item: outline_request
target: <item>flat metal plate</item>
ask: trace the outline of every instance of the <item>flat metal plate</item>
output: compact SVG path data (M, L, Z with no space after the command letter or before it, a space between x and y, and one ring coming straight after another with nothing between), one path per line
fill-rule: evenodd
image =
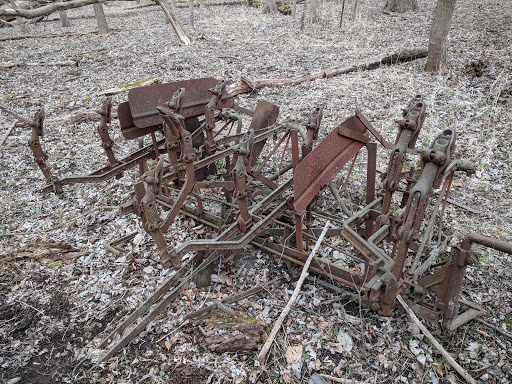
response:
M340 128L347 129L361 135L368 136L368 132L366 127L356 115L346 120L319 143L298 165L294 171L294 208L298 214L303 212L319 191L325 187L332 178L365 144L340 134Z
M203 78L197 79L180 81L164 84L159 84L143 87L131 89L128 93L128 100L134 125L139 128L144 128L159 125L163 122L156 107L163 106L172 99L175 92L181 88L185 88L185 94L182 101L181 115L185 118L204 114L206 104L209 102L210 96L208 90L215 87L219 81L214 78ZM234 98L224 93L218 108L230 108L234 106Z
M131 113L129 103L125 102L118 105L118 116L121 128L121 132L127 140L132 140L145 135L149 134L158 130L161 125L157 125L144 128L139 128L134 125Z
M269 126L275 123L278 117L280 108L276 105L267 101L263 100L259 100L252 119L249 129L258 130ZM254 166L256 160L259 156L267 140L254 144L254 145L251 151L250 158L250 165Z

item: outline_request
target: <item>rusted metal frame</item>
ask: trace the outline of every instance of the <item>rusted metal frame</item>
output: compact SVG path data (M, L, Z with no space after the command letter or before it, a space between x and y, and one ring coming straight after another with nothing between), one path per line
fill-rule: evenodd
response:
M467 234L459 245L454 247L452 251L452 256L442 269L446 269L446 277L437 287L430 288L436 292L437 296L435 304L435 310L439 310L443 315L443 327L451 331L465 322L482 314L484 311L467 311L470 313L465 313L459 314L459 299L462 288L462 285L467 265L472 265L478 261L478 257L475 253L471 251L472 244L478 244L486 246L505 253L512 254L512 244L501 241L477 234Z
M284 135L281 138L274 146L272 149L262 161L255 170L260 171L266 164L271 157L275 154L277 150L281 145L284 140L284 139L289 137L289 131L286 131Z
M202 262L200 266L195 269L186 277L182 279L187 269L183 267L165 283L152 295L103 341L98 348L102 348L108 344L108 340L112 340L116 335L121 333L129 327L134 322L149 310L149 313L134 327L125 335L104 355L100 359L97 363L99 364L109 359L126 346L152 321L173 301L177 298L181 291L189 282L192 278L221 256L221 252L215 252ZM195 255L186 262L191 265L195 257ZM180 283L168 293L166 294L172 287L172 284ZM155 304L153 308L150 307Z
M194 169L196 170L205 167L218 161L234 154L237 148L233 146L225 149L217 151L216 153L194 162ZM275 134L286 130L286 126L275 124L272 128L265 132L255 136L254 141L255 144L259 142L264 141ZM175 180L177 177L177 172L174 170L163 176L162 181L165 183Z
M114 340L117 334L122 335L123 332L141 316L147 311L167 292L171 289L173 285L177 284L186 273L188 267L192 264L193 258L186 261L186 263L172 276L166 279L154 293L147 297L143 304L141 305L116 327L108 336L103 339L97 347L98 349L102 349ZM100 362L106 360L118 351L113 351L110 356L105 356L101 358ZM125 347L123 346L119 348Z
M58 179L53 176L50 168L47 163L48 155L43 151L39 137L43 137L43 126L45 115L45 111L42 106L36 113L33 120L28 123L31 128L31 136L28 143L34 156L34 160L43 174L48 184L49 192L53 191L58 194L63 193L62 184ZM21 120L25 122L25 119ZM18 116L14 114L15 117Z
M392 148L391 144L380 134L366 118L361 112L358 108L355 111L355 115L367 128L370 133L375 137L378 142L384 146L388 150Z
M253 178L259 181L271 189L276 189L278 185L266 177L258 171L252 168L248 165L247 164L246 173L249 175Z
M211 95L210 100L205 108L205 118L206 124L205 129L206 133L205 150L206 154L209 155L215 153L216 147L213 135L213 131L215 127L215 118L214 116L215 110L221 100L221 96L226 84L225 80L218 83L215 87L209 90L209 92Z
M312 260L310 268L313 271L335 280L355 289L359 289L361 285L362 281L361 275L357 272L333 265L316 258ZM251 243L258 248L275 255L280 258L287 260L299 265L304 265L308 255L305 252L293 249L270 241L266 238L257 236Z
M386 215L389 211L393 193L399 188L399 183L401 178L402 168L406 158L407 150L414 148L417 138L422 127L425 116L425 112L426 108L421 95L418 95L412 99L407 108L403 110L404 119L397 121L399 128L396 141L392 150L392 154L389 161L388 169L382 184L384 191L384 198L382 208L383 215Z
M303 160L308 154L312 152L314 140L318 139L318 133L323 115L323 107L317 107L310 116L307 123L305 125L306 130L303 144L301 148L301 160ZM316 200L316 196L306 207L304 218L304 223L306 228L303 232L302 225L302 219L300 222L296 219L296 225L300 225L302 227L295 230L300 233L301 237L304 232L309 235L311 234L312 222L312 215L311 211L313 202ZM305 249L308 252L310 244L310 238L306 236ZM283 152L283 157L288 144L287 143ZM278 168L281 168L282 158Z
M90 183L103 182L140 164L149 159L155 159L156 155L154 151L153 144L150 144L143 148L120 160L120 164L111 169L105 167L88 175L80 176L70 176L56 180L61 186L65 185L83 183ZM47 185L40 190L44 193L52 192L54 187L53 185ZM165 140L161 139L158 143L163 144Z
M184 120L181 116L167 115L172 119L176 118L175 124L179 121L180 138L182 149L182 156L181 160L185 165L185 182L172 209L165 218L160 228L161 231L166 232L174 220L189 193L192 191L195 181L195 171L194 162L196 155L192 146L192 141L191 134L185 129Z
M246 167L248 166L250 153L253 145L254 137L254 130L251 129L242 139L237 150L237 157L235 166L232 172L232 179L234 183L234 189L233 194L237 200L239 211L238 220L239 227L242 233L246 233L248 226L252 223L252 218L249 213L247 199L249 192L247 185L247 178Z
M446 129L437 135L430 147L423 152L421 168L421 173L415 185L411 190L404 215L405 219L403 224L398 233L398 243L396 243L396 253L392 254L395 262L392 272L398 281L401 278L404 272L403 270L407 254L411 243L419 234L420 226L424 218L426 209L430 198L433 192L433 188L437 188L441 182L445 172L450 163L452 150L455 145L455 131L451 129Z
M332 178L365 144L342 135L340 131L343 128L349 128L357 133L366 134L367 129L356 116L353 116L342 123L323 140L299 163L294 172L294 208L297 213L302 213L313 200L324 186L326 186Z
M454 175L455 169L451 171L447 171L445 174L445 181L441 190L439 194L427 227L423 234L423 238L421 242L414 258L412 264L410 268L409 274L414 274L414 281L417 281L418 277L415 272L418 267L422 267L423 264L419 264L420 259L427 244L430 240L432 231L435 223L437 219L438 212L442 202L446 201ZM442 220L443 214L440 215L440 220ZM456 161L452 162L456 164Z
M343 227L342 236L348 241L360 252L366 257L370 258L372 262L374 262L382 272L390 271L394 264L394 261L382 250L374 244L370 243L360 236L351 226L361 220L364 220L368 214L382 203L383 197L379 197L372 202L343 223Z
M108 96L102 107L98 112L101 118L100 123L98 127L98 132L102 141L102 146L106 154L107 158L107 167L110 169L114 167L119 164L112 149L114 142L111 138L108 131L109 126L111 122L112 98L111 96ZM122 177L122 174L117 175L118 178Z
M288 203L285 201L278 205L262 219L252 225L249 229L243 236L236 240L223 240L222 238L226 233L233 234L239 232L238 223L235 222L218 237L214 239L202 240L191 240L180 245L173 250L176 256L192 250L196 251L233 250L238 250L243 248L249 244L265 227L269 225L287 209Z
M376 178L377 146L376 142L367 142L366 146L368 154L367 161L366 200L366 204L370 204L375 198ZM374 231L374 221L369 215L368 218L365 222L365 238L368 239L371 237Z

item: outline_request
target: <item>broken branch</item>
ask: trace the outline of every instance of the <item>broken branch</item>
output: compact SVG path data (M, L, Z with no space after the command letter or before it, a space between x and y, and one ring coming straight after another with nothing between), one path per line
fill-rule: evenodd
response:
M281 314L275 323L272 330L270 334L258 355L258 359L261 364L263 364L269 349L272 344L275 337L288 313L295 302L305 278L308 276L308 270L312 260L319 248L327 232L327 230L330 224L330 221L327 221L320 236L317 241L304 266L300 277L297 283L293 293L286 306L283 310Z
M445 359L449 365L455 369L467 382L472 384L476 384L476 382L466 370L455 361L455 360L444 348L437 340L420 321L405 301L400 295L396 295L398 300L404 309L409 315L413 321L420 329L425 336L439 352Z
M289 85L294 85L313 80L323 78L328 78L357 71L364 71L376 69L384 65L388 65L411 61L417 59L427 57L427 50L406 50L389 55L374 57L349 66L341 65L336 65L320 71L292 78L262 79L256 79L252 80L242 75L240 84L228 90L228 95L235 96L242 93L249 92L256 89L267 87L271 87Z

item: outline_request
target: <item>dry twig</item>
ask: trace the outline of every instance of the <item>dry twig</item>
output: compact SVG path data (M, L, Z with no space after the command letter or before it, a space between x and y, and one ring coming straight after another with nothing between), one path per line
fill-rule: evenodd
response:
M300 277L297 283L293 293L287 304L283 310L279 317L274 324L273 328L270 334L258 355L258 359L261 364L263 363L276 335L294 303L300 291L302 285L305 279L308 275L308 270L310 265L313 258L317 252L323 240L328 228L330 224L328 220L324 227L322 232L317 241L304 266Z

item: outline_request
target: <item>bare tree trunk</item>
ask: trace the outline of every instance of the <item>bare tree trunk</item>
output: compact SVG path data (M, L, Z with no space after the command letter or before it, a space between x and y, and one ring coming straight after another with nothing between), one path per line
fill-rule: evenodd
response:
M67 14L66 10L62 10L64 11L59 11L59 17L61 22L61 26L64 27L70 27L71 25L67 16Z
M194 0L188 0L189 10L189 23L192 29L194 29Z
M265 5L262 10L262 13L274 13L278 12L276 0L266 0Z
M318 11L318 0L311 0L310 3L309 13L308 20L311 24L316 22L318 18L317 9Z
M358 4L359 0L355 0L352 14L353 19L355 19L357 14L358 8Z
M98 27L99 34L102 35L107 34L109 33L109 29L104 12L103 5L100 3L94 3L93 6L96 19Z
M417 9L418 5L417 0L387 0L385 5L383 9L383 11L388 12L399 12L399 13Z
M340 28L342 27L342 23L345 9L345 0L342 0L342 8L340 18L339 26Z
M427 62L425 68L426 71L442 73L446 68L446 62L447 40L454 11L456 2L456 0L438 0L434 14L431 28L429 41Z

